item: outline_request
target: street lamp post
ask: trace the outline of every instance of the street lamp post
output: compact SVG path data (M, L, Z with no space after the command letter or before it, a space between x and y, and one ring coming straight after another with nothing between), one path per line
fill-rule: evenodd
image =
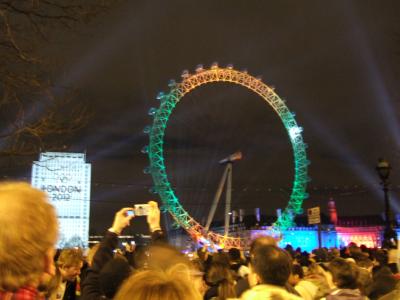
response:
M389 183L388 179L390 174L391 168L389 162L382 158L380 158L376 167L377 172L381 180L381 183L384 194L385 212L385 229L384 233L383 246L388 246L393 240L397 241L397 234L393 228L392 213L390 205L389 194Z

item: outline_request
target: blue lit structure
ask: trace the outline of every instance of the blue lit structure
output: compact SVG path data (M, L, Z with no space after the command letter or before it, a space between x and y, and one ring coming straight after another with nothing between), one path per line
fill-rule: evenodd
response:
M246 248L247 250L252 240L260 236L264 236L268 235L280 240L279 246L283 248L290 244L295 249L300 247L302 251L310 252L318 247L318 231L317 226L313 227L293 227L281 232L273 229L272 227L262 227L258 229L252 229L248 230L240 225L230 225L235 227L233 231L237 237L247 241ZM368 247L380 247L383 235L383 231L384 227L380 226L335 227L331 225L325 225L321 231L322 247L328 248L340 248L346 246L350 243L354 243L358 245L365 245ZM175 245L182 248L188 248L190 244L187 243L187 237L178 239L174 237L169 241ZM193 249L197 247L203 247L203 245L209 245L208 241L204 239L199 239ZM212 229L216 232L223 232L223 226ZM399 241L400 239L400 228L396 228ZM216 251L212 246L209 251Z
M300 230L296 228L297 229L282 231L283 238L279 244L279 246L283 248L289 245L293 246L295 248L300 247L304 252L304 250L309 252L318 247L318 232L314 229L304 229L300 228Z
M380 247L383 234L383 226L377 226L345 227L338 226L324 228L321 232L322 246L327 248L336 247L338 248L346 246L350 243L354 243L358 245L364 244L368 247ZM318 248L318 232L317 227L294 227L281 232L281 236L269 227L263 227L262 229L256 230L250 230L250 239L254 239L258 236L269 235L278 238L282 238L278 246L285 248L288 244L295 248L299 247L303 250L310 251L314 249ZM397 227L397 233L400 239L400 229Z
M294 248L300 247L302 251L306 251L310 252L314 249L318 248L318 233L317 228L309 227L296 227L292 228L288 228L287 230L281 231L281 236L282 238L279 244L279 246L283 248L290 244ZM322 246L328 248L337 246L337 232L334 230L330 230L328 231L322 231L321 235L322 237ZM258 230L250 230L250 236L252 240L258 236L269 235L279 238L279 233L276 233L268 228Z

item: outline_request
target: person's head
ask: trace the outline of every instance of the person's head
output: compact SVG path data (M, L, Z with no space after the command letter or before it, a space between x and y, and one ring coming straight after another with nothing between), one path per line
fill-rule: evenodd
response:
M148 261L148 249L146 246L142 245L137 245L134 252L133 257L133 268L136 269L142 269L147 267Z
M356 289L358 281L357 282L358 276L358 269L356 265L342 258L336 258L330 262L329 267L329 271L331 272L333 281L335 285L339 288L352 289Z
M387 265L388 259L388 253L383 249L379 249L375 252L374 257L376 261L379 266L383 266Z
M307 281L311 282L318 288L315 296L314 299L319 299L329 294L331 290L335 287L332 282L331 274L325 270L322 266L316 263L312 263L309 267L307 273L305 277Z
M206 248L204 247L200 248L197 249L197 254L198 258L204 262L206 262L208 258L209 254Z
M307 267L311 264L310 256L308 252L304 251L303 251L299 257L297 259L298 263L302 266Z
M312 252L314 256L315 261L318 262L327 262L329 257L329 254L327 249L325 248L316 248L318 249L314 249Z
M277 241L271 236L262 236L253 240L250 246L250 256L255 251L257 247L269 245L277 246Z
M195 260L191 260L191 267L190 265L191 272L191 276L194 287L199 291L201 295L204 295L207 290L208 287L205 281L205 272L204 263L199 259L193 259Z
M367 288L367 292L368 296L372 299L377 299L388 293L392 291L396 288L396 284L398 283L396 279L393 275L389 267L385 266L377 270L376 271L373 275L373 282ZM398 299L396 298L391 298L394 299Z
M83 259L84 261L82 250L78 248L71 248L69 249L63 249L59 256L56 264L59 271L62 279L69 281L74 281L80 274L81 269L83 265Z
M164 243L157 243L150 246L146 252L146 256L147 260L146 265L151 269L159 269L166 270L177 264L183 264L190 265L190 261L177 249L171 245Z
M214 253L212 256L212 263L224 264L225 266L229 266L230 264L230 262L228 254L224 252L217 252L219 253Z
M241 261L241 253L239 249L237 248L230 248L228 251L228 253L229 259L231 263L237 263Z
M251 259L251 267L254 273L256 273L261 283L283 286L285 285L291 273L292 262L288 253L276 246L268 245L263 245L255 248L252 254Z
M99 274L98 279L101 289L103 293L108 299L112 299L115 295L121 285L130 275L132 270L126 258L124 257L116 257L106 263L101 270Z
M212 263L207 271L206 276L206 281L208 285L218 287L218 297L221 299L232 298L236 298L235 289L235 283L233 274L228 265L221 263Z
M26 285L38 285L40 279L45 272L54 275L55 271L53 262L54 248L58 234L58 225L56 215L54 208L48 201L45 193L30 186L29 184L20 182L11 182L7 183L0 183L0 289L8 291L14 291Z
M289 278L288 282L293 286L297 285L297 284L300 280L304 278L304 274L302 266L297 264L293 264L292 267L292 271Z
M198 290L194 287L191 281L190 271L183 265L179 266L177 265L171 270L164 271L162 270L144 270L132 275L122 286L113 300L123 300L127 299L134 300L201 300L202 297Z
M337 257L340 257L340 250L336 248L332 248L330 251L330 260L331 260Z
M365 269L371 272L373 267L374 266L372 261L368 258L364 258L366 259L357 260L356 263L358 267Z
M367 287L371 286L372 282L373 282L371 274L367 269L358 267L360 268L357 269L359 270L359 274L357 279L357 283L358 287L362 293L362 294L367 295Z
M88 252L86 257L86 261L89 267L91 267L93 262L93 259L98 249L99 249L100 243L97 243L91 247Z

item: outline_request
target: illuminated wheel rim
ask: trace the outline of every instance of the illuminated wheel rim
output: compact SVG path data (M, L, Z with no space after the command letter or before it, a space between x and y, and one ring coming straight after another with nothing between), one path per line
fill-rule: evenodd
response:
M152 175L154 186L154 192L159 194L164 207L173 217L177 223L182 227L193 237L197 239L203 238L210 242L228 248L233 247L244 248L245 242L241 238L225 236L212 232L206 232L203 226L191 217L181 204L174 192L168 179L163 154L163 141L168 120L177 103L187 94L194 89L203 85L215 82L227 82L243 86L257 93L272 107L279 116L287 131L292 146L294 158L294 180L291 194L287 206L273 226L276 230L284 230L294 225L294 215L302 213L302 202L307 197L306 188L308 180L307 169L309 162L306 156L306 147L301 134L302 128L297 125L294 115L287 107L282 99L269 87L260 80L242 71L238 71L229 66L225 68L221 68L215 64L209 69L203 69L202 66L198 66L195 74L189 74L186 70L182 74L182 81L178 83L172 80L169 84L169 93L160 93L157 97L160 102L159 108L151 108L149 114L154 117L152 126L147 126L143 131L149 135L149 144L142 151L149 154L150 166L143 171Z

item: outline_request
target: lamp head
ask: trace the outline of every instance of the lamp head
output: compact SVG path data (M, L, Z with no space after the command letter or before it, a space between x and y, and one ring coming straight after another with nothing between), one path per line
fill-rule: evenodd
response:
M376 167L377 172L381 180L383 181L387 180L390 174L391 166L388 161L387 162L384 158L380 158Z
M231 163L235 161L241 160L242 158L242 152L240 151L238 151L225 158L219 161L219 164L222 164Z

